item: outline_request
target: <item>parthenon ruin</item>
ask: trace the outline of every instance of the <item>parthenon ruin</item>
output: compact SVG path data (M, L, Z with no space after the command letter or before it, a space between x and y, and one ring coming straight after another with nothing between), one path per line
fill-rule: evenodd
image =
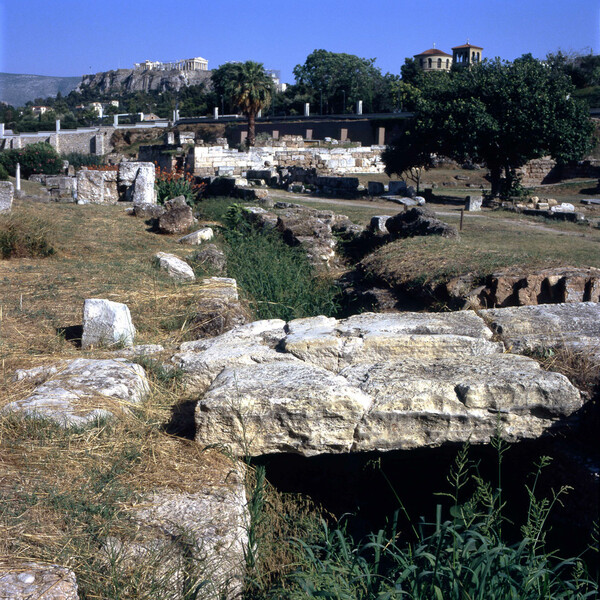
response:
M184 59L171 62L164 62L147 60L141 63L135 63L134 66L135 70L168 70L191 71L195 71L199 70L206 71L208 70L208 61L201 57L196 57L194 58Z

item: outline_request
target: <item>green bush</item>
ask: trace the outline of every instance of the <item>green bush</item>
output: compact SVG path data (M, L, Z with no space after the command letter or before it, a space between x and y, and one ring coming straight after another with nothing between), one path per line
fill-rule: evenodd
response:
M5 181L9 179L9 174L6 168L1 164L0 165L0 181Z
M5 259L23 257L46 257L56 253L50 240L48 221L38 218L31 218L12 213L14 214L0 216L0 258Z
M21 176L26 179L32 174L38 173L45 174L59 174L62 169L62 159L53 147L44 141L39 143L31 144L21 149L16 149L0 152L0 162L12 176L15 176L16 168L16 164L20 162L21 168Z
M76 170L83 166L102 166L106 163L104 156L93 155L76 152L61 154L61 159L68 161L69 165L73 166Z
M157 167L156 172L155 188L157 192L157 202L162 205L167 201L178 196L184 196L189 205L194 206L199 199L205 187L203 184L196 184L193 175L179 171L164 171Z

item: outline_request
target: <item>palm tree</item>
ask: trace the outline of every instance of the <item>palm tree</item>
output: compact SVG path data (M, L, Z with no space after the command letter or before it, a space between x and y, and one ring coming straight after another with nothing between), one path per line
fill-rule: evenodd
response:
M269 105L272 97L274 84L272 79L265 71L262 63L249 61L236 64L232 74L232 78L227 82L226 91L233 104L237 105L248 120L248 133L247 144L252 147L255 143L255 118L259 111Z

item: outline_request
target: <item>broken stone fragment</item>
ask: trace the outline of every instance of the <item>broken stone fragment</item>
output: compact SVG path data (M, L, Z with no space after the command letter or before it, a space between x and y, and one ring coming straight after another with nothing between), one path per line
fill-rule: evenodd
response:
M195 275L193 270L189 264L176 256L172 254L162 252L158 252L154 258L159 268L165 271L173 279L180 282L195 280Z
M127 412L130 406L138 404L148 395L150 387L144 369L139 365L120 358L104 360L86 359L81 358L41 368L35 368L28 370L18 370L13 378L18 381L30 380L38 386L26 398L9 403L1 410L3 414L16 413L31 418L48 419L64 427L87 425L123 412Z
M124 304L104 299L86 299L84 303L83 318L82 348L86 349L95 346L132 346L136 332L131 319L129 308Z

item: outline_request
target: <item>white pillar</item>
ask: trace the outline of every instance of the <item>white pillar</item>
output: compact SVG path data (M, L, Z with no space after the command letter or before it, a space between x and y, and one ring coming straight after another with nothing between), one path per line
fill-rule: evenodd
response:
M305 103L304 108L304 116L306 117L310 116L310 105L309 103Z
M4 135L5 129L5 125L4 123L0 123L0 137L3 137Z
M114 115L113 120L113 126L116 128L118 125L118 121L119 117L118 115Z
M358 100L356 104L356 114L361 115L363 114L363 102L362 100Z
M176 120L178 121L180 118L180 114L179 109L176 109Z
M257 118L261 118L262 116L262 110L259 110L257 114Z
M138 113L140 120L140 122L143 122L144 120L144 114L145 113L142 112Z
M60 131L60 123L61 125L60 119L57 119L56 122L56 133L59 133Z
M21 178L20 167L20 163L16 163L16 171L15 175L16 183L16 191L20 191L21 189Z
M176 110L173 110L172 117L174 118L172 119L174 123L177 119Z
M214 119L218 119L219 117L219 111L218 107L215 107L213 113Z

